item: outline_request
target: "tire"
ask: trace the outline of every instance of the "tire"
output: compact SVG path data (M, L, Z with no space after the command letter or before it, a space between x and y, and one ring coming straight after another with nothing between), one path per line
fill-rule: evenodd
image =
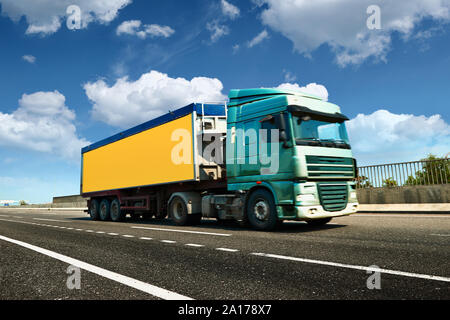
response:
M306 222L311 226L321 226L326 224L332 220L332 218L324 218L322 219L310 220Z
M100 219L103 221L107 221L111 219L110 214L110 202L108 199L104 199L100 202L99 213Z
M276 228L278 219L274 200L272 194L268 191L264 189L257 189L250 195L247 204L246 209L247 217L248 221L253 228L257 230L268 231L272 230Z
M118 199L115 199L111 202L110 207L110 214L111 220L115 222L119 222L124 220L125 215L122 211L120 207L120 203Z
M96 199L91 199L90 201L89 214L92 220L98 220L100 219L99 214L99 201Z
M177 225L182 226L188 224L188 214L186 205L183 200L183 199L177 196L175 196L171 201L169 205L169 214L172 221Z

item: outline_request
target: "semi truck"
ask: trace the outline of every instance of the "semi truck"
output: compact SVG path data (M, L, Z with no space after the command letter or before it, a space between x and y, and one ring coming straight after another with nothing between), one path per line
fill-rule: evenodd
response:
M348 118L341 113L340 107L313 95L295 91L267 88L231 90L227 103L193 103L82 148L80 194L88 199L88 213L93 220L103 220L122 221L127 215L159 219L169 218L177 225L198 224L203 217L214 218L219 221L234 220L258 230L273 230L281 221L288 220L305 221L312 225L324 225L334 218L358 212L355 181L357 174L357 165L352 153L345 125Z

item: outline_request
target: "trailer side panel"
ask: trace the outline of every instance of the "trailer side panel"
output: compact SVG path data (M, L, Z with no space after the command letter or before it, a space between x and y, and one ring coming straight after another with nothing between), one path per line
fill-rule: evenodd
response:
M82 154L82 194L86 193L119 189L160 184L195 180L194 166L193 133L193 124L192 113L185 116L113 142ZM172 160L174 150L178 150L183 159L191 159L186 163L178 164Z

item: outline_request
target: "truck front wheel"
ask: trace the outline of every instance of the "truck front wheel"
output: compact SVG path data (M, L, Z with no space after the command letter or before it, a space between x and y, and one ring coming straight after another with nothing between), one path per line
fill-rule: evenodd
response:
M187 224L188 220L188 214L186 205L183 200L180 197L176 196L170 201L169 208L169 214L171 219L175 224L180 226L185 225Z
M272 194L268 191L263 189L258 189L251 194L248 200L247 205L247 213L248 221L252 227L258 230L266 230L264 231L273 230L277 225L277 216L275 204Z

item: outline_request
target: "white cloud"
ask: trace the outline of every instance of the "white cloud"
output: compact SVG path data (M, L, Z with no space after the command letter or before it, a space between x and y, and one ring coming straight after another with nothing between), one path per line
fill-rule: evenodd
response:
M284 77L284 81L288 83L295 82L297 77L291 72L287 70L283 70Z
M126 34L138 36L139 38L144 39L148 36L153 37L162 37L167 38L171 36L175 31L171 27L167 26L163 26L155 24L146 25L142 25L142 22L139 20L128 20L130 21L125 21L120 24L116 30L116 34L119 35Z
M267 31L265 30L264 30L261 32L251 40L247 43L247 45L250 49L251 48L256 45L260 43L264 40L268 38L269 36Z
M36 59L37 58L32 55L25 55L21 57L23 58L22 59L32 64L34 64L36 60Z
M287 90L298 91L300 92L314 95L326 101L328 100L328 92L325 86L319 84L313 83L311 83L305 86L301 87L296 83L283 83L278 86L277 89L283 89Z
M394 32L400 33L405 41L412 38L415 28L419 22L426 18L430 18L437 21L447 23L450 19L450 0L437 0L425 1L421 0L399 1L384 1L379 4L381 11L381 30L368 30L366 22L369 16L366 11L369 6L374 4L373 0L342 0L338 1L322 0L311 1L307 0L260 0L253 2L259 5L266 2L267 6L262 12L261 17L264 24L279 32L292 41L296 51L307 56L322 45L327 44L336 53L336 62L341 66L346 66L350 64L359 64L371 57L378 61L386 61L386 57L391 45L391 37Z
M19 108L10 114L0 112L0 145L10 147L17 147L39 151L52 153L67 159L74 160L78 159L80 155L80 148L90 143L84 139L77 137L76 128L73 122L76 114L65 105L65 97L57 91L52 92L38 92L31 94L24 94L19 101Z
M29 24L29 25L26 31L26 34L37 34L46 35L54 33L59 30L61 26L61 22L59 17L54 16L49 23L37 24Z
M211 35L210 38L213 43L217 41L222 37L226 35L230 32L228 27L225 25L220 25L218 21L215 21L207 23L206 27L209 32L210 30Z
M152 24L150 25L146 25L145 30L146 33L152 36L157 37L164 37L166 38L172 35L175 31L171 28L168 26L161 26L156 24Z
M236 18L240 15L240 11L237 7L230 3L225 0L221 0L221 5L222 13L227 17L231 19L235 19Z
M418 160L425 157L430 153L443 156L450 151L450 125L443 120L440 115L433 115L429 117L421 115L418 116L410 114L396 114L382 109L367 115L363 114L359 114L354 118L347 122L347 126L354 154L361 164L370 165L368 164L387 163Z
M240 15L240 11L237 7L225 0L221 0L220 6L221 8L222 16L219 15L216 19L207 23L206 28L210 33L210 39L212 43L214 43L224 36L228 35L230 32L230 28L223 23L229 19L234 20Z
M204 77L196 77L191 80L180 78L172 78L165 74L155 71L151 71L144 74L135 81L130 81L127 77L119 78L111 87L103 80L85 84L84 87L86 94L93 104L92 114L95 119L102 121L110 125L125 128L147 121L162 114L194 102L211 102L226 101L226 96L222 93L223 87L221 80Z
M117 27L116 32L117 35L126 34L137 34L138 30L140 27L142 23L140 20L128 20L130 21L125 21L123 22Z
M14 21L18 21L24 16L28 24L26 34L37 34L46 35L54 33L60 29L63 20L66 16L66 11L69 5L76 5L80 7L81 11L81 27L86 28L90 22L107 23L116 18L119 10L131 3L132 0L60 0L56 1L48 0L33 1L27 0L0 0L2 11L2 15L10 17Z

